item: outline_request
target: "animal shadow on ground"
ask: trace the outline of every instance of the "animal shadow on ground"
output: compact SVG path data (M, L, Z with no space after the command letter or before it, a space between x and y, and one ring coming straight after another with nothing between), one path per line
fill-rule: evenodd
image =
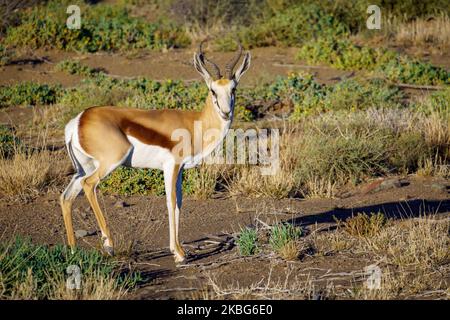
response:
M419 217L431 214L438 214L450 212L450 200L442 200L438 201L434 200L417 199L398 202L391 202L361 207L345 208L337 208L324 212L301 216L296 217L287 221L289 223L295 225L304 227L316 224L336 224L336 220L344 221L359 213L368 214L381 212L386 218L396 220Z
M224 234L226 233L218 235L209 235L205 237L191 241L183 243L183 247L187 250L186 261L188 263L210 257L232 249L234 246L234 237L230 234ZM135 259L149 261L156 260L167 257L172 257L172 254L168 248L160 248L162 249L144 252L135 252Z
M141 270L140 272L141 280L137 283L138 287L142 287L154 282L155 281L161 280L170 276L173 275L174 272L168 269L158 269L154 270Z

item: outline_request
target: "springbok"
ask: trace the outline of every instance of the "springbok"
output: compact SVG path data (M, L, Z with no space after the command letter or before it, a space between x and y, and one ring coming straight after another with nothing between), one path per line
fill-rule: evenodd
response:
M176 264L185 261L185 253L178 239L179 217L182 200L181 183L183 170L195 166L218 146L228 132L233 116L236 88L241 77L249 69L251 58L250 52L245 53L242 63L234 74L233 70L242 55L242 47L240 43L237 53L225 67L226 74L224 78L218 66L206 58L202 50L203 41L199 47L199 51L194 54L194 67L201 74L209 89L205 104L202 111L162 110L143 110L131 108L119 108L110 106L94 107L86 109L69 122L65 128L65 141L70 158L76 170L75 174L60 199L69 246L74 250L75 240L72 222L72 204L79 193L83 190L94 213L102 234L103 248L108 254L113 255L113 243L109 229L96 197L96 187L101 180L121 165L140 168L163 169L169 219L170 250L174 255ZM192 139L188 142L191 148L180 157L175 150L176 142L171 135L177 130L185 130L193 136L194 127L200 124L203 133L211 129L217 130L221 133L206 141L202 138L200 145ZM210 64L213 75L207 70L206 63Z

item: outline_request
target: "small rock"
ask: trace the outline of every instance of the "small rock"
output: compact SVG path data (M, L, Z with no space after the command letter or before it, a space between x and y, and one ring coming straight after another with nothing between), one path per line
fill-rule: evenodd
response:
M445 184L437 183L433 183L431 186L432 189L439 192L443 192L447 191L447 186Z
M117 201L114 205L114 207L120 208L124 208L129 206L129 204L123 201L119 201L121 200Z
M77 208L74 210L75 214L79 214L83 220L86 220L88 216L88 212L90 212L86 209Z
M374 181L373 181L366 185L361 189L361 193L363 194L367 194L372 192L374 191L378 191L380 186L383 181L382 179L378 179Z
M75 237L78 239L85 237L89 235L89 232L85 230L79 229L81 230L76 230L75 233Z
M377 191L382 190L386 190L396 188L400 188L402 185L401 181L398 179L389 179L382 181L380 185L378 186Z

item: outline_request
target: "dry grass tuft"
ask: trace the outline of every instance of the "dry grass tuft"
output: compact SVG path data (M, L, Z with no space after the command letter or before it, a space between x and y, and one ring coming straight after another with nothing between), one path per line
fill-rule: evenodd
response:
M281 247L278 250L278 254L284 259L289 261L293 261L298 259L300 251L299 244L297 241L289 241L289 242L285 244Z
M430 45L437 46L441 48L446 48L450 47L450 18L446 15L442 15L431 19L419 18L411 22L396 25L393 31L396 42L405 45Z
M17 199L26 200L35 197L38 193L43 192L60 185L66 173L70 163L63 153L48 150L46 139L46 133L39 132L34 148L33 147L16 144L12 153L9 157L0 157L0 194L6 198L12 200Z
M405 268L410 267L425 269L432 269L450 263L450 239L448 235L450 228L450 221L433 219L432 216L425 216L421 218L406 220L388 226L375 236L366 240L362 245L362 249L367 249L373 252L378 258L383 260L390 264Z
M127 294L127 290L119 286L116 280L111 277L106 278L93 274L83 275L83 284L79 290L75 289L67 289L66 280L64 276L59 277L52 279L52 282L47 284L48 286L52 287L52 295L48 297L48 299L55 300L113 300L122 298ZM36 299L37 284L33 276L31 267L28 271L25 281L17 284L16 288L13 289L9 298L15 300L31 300Z
M48 188L54 185L56 181L61 180L63 172L60 171L61 166L55 166L55 157L48 151L42 151L38 152L23 152L15 154L11 159L0 159L0 194L10 199L29 199Z
M53 294L49 299L62 300L114 300L122 298L127 294L127 290L119 286L116 280L111 277L106 278L91 274L83 277L83 284L80 290L75 290L67 289L65 279L61 279L55 280Z
M363 213L358 213L357 215L350 218L342 222L339 222L340 226L343 230L345 232L352 236L359 237L373 237L381 232L387 221L384 215L380 213L368 215Z

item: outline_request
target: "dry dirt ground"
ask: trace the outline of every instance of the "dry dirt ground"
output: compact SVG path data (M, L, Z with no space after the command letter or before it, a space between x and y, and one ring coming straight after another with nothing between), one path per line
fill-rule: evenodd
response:
M332 253L328 255L315 255L312 248L305 248L297 261L288 262L273 255L261 254L251 258L240 257L232 237L244 226L252 225L258 220L269 224L278 221L289 221L304 228L305 238L314 233L329 232L336 226L336 219L344 220L359 212L381 212L392 219L411 219L425 213L433 213L438 218L447 218L450 211L449 181L406 176L402 178L401 186L379 191L373 189L379 182L366 184L348 192L338 199L285 199L281 200L237 198L218 193L213 199L203 200L185 198L181 216L180 237L189 254L188 263L176 267L168 250L168 227L165 198L137 196L129 197L100 195L99 199L115 237L118 257L141 271L146 281L126 297L136 299L208 298L207 283L212 276L216 283L224 286L238 283L242 287L268 278L269 272L272 278L284 281L288 271L302 279L308 279L314 283L315 298L320 298L321 293L332 281L335 288L347 288L360 280L363 268L373 263L370 256L341 253ZM159 79L177 79L190 80L199 78L190 65L192 50L184 50L165 53L149 53L127 57L117 55L99 54L86 55L48 51L38 51L15 63L0 69L0 85L28 81L38 81L48 83L58 83L68 86L76 85L82 78L52 71L54 64L63 59L77 57L91 67L104 68L109 74L125 77L143 76ZM59 194L53 191L28 202L9 202L0 198L0 234L5 240L15 235L30 236L34 242L50 244L65 243L65 231L58 201ZM303 69L314 72L320 82L332 82L349 73L324 67L307 67L294 59L295 49L266 48L253 50L253 65L242 85L248 85L270 80L291 70ZM74 230L86 230L89 235L77 240L81 246L99 248L98 229L85 197L79 196L74 207ZM26 124L32 118L32 110L16 107L0 110L0 123ZM223 63L229 55L216 53L212 57ZM61 146L63 139L61 135L55 143ZM439 190L436 185L445 186Z
M306 200L292 199L274 200L270 199L222 198L203 200L185 199L183 206L179 236L190 255L186 265L176 266L168 249L168 228L165 197L146 197L142 196L124 197L101 195L99 199L115 237L118 256L143 272L145 283L127 297L137 299L200 298L206 294L204 290L210 276L224 286L235 283L243 287L267 278L268 272L272 268L272 277L284 282L287 268L302 279L313 279L319 293L332 281L335 286L349 287L354 281L362 281L358 276L365 267L375 262L368 256L336 253L317 257L311 249L302 252L298 261L287 262L273 255L260 255L254 258L240 257L234 244L233 235L243 226L250 226L258 219L269 224L279 221L290 221L303 228L306 237L314 232L330 232L336 225L335 219L343 220L359 212L382 212L391 219L412 219L425 213L432 213L438 218L447 218L450 211L449 190L436 190L433 186L444 181L407 177L402 180L402 186L377 192L371 191L373 184L364 185L340 199L314 199ZM65 242L65 233L58 200L58 194L47 194L27 203L10 203L0 200L0 234L7 238L17 234L31 237L35 243L57 244ZM76 201L74 215L75 230L86 230L90 235L77 240L82 247L100 248L97 224L85 198L81 196Z

